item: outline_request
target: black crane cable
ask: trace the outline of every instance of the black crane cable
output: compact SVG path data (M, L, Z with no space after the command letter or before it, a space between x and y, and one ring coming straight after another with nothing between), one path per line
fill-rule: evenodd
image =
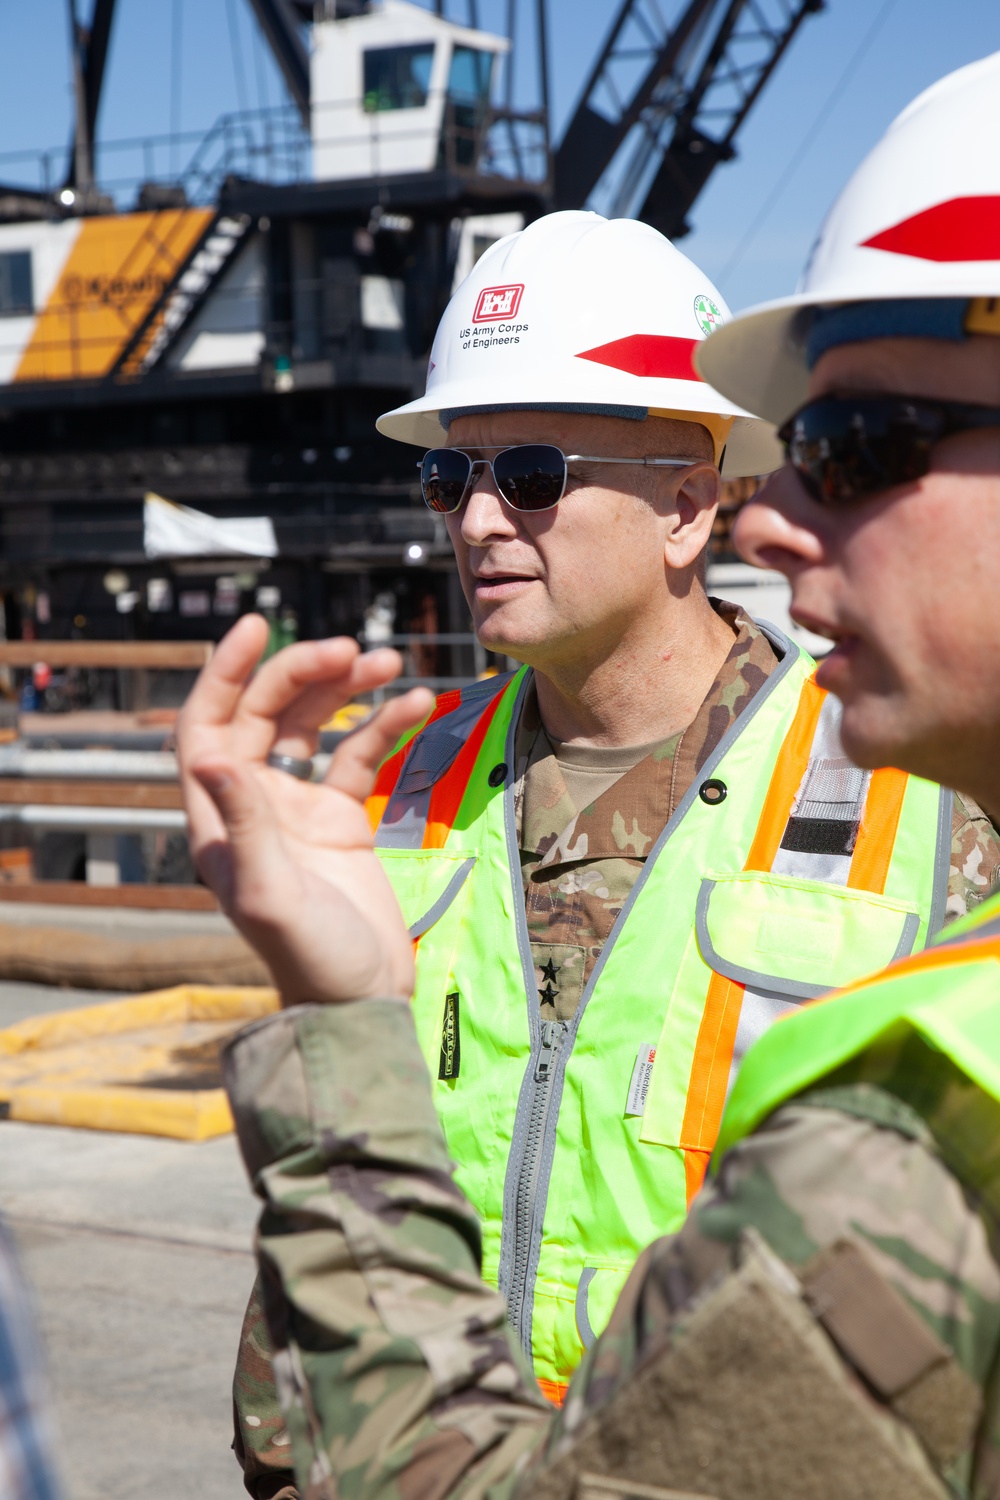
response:
M802 139L769 195L741 239L718 277L722 284L737 268L787 186L823 128L898 0L884 0L870 27L837 81L806 134Z

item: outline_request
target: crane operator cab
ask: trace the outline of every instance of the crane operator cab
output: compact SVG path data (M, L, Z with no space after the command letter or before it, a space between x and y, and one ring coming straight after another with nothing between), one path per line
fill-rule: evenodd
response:
M317 180L381 177L438 170L474 171L478 165L496 72L509 44L505 38L454 24L404 0L384 0L378 8L353 16L314 23L311 63L313 170Z

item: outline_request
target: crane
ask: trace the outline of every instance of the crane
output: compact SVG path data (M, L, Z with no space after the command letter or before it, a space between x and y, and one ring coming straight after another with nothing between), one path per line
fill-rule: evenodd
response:
M449 547L416 493L411 454L375 434L376 415L422 389L433 332L454 287L490 243L556 207L639 216L673 238L682 235L713 169L733 156L739 129L799 31L823 0L607 0L612 20L559 140L551 132L549 24L551 0L246 0L288 90L282 106L222 116L181 167L172 137L120 144L97 137L117 0L67 0L75 106L71 146L41 153L37 185L0 185L0 531L0 592L30 619L37 597L48 601L35 623L66 635L78 614L113 636L123 625L102 580L113 566L133 581L127 592L148 634L221 633L238 591L294 608L307 634L355 630L387 588L404 620L438 618L447 643L461 638L467 622ZM218 517L270 516L278 550L274 559L158 562L145 545L143 510L149 493ZM134 152L136 177L114 171L115 197L98 173L118 150ZM218 608L197 579L218 572ZM437 651L441 671L465 649Z
M637 216L673 239L689 232L688 213L717 165L734 157L736 133L805 20L822 9L825 0L690 0L671 21L666 19L657 0L623 0L554 155L554 203L557 208L578 207L603 191L611 214Z

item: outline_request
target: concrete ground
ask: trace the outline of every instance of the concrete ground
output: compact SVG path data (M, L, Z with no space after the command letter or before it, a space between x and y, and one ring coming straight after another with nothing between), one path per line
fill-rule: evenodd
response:
M66 1488L71 1500L134 1500L188 1492L208 1500L236 1500L243 1492L240 1472L231 1452L230 1386L242 1315L254 1274L250 1242L256 1211L233 1136L197 1143L6 1122L0 1123L0 1209L12 1229L34 1290L55 1394ZM118 996L6 982L0 984L0 1027L30 1016Z

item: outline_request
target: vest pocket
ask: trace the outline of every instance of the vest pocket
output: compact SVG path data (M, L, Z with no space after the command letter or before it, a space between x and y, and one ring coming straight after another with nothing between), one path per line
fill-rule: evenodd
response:
M763 872L746 871L733 874L710 874L702 880L696 908L696 934L701 957L711 969L739 984L798 1000L813 998L858 980L912 951L920 922L918 907L871 892Z
M448 995L458 989L451 976L452 963L462 926L462 920L477 856L434 849L417 851L378 848L378 854L398 900L411 937L416 940L416 985L413 1002L413 1012L420 1044L432 1076L440 1075L442 1048L442 1009ZM449 1090L457 1085L458 1053L450 1052L452 1069L436 1087Z
M678 966L658 1042L638 1137L645 1144L703 1153L712 1151L725 1101L741 1057L754 1040L779 1015L805 1001L862 978L912 950L920 923L918 906L866 891L762 871L709 872L700 883L694 924Z
M476 863L476 855L446 852L438 849L413 851L378 848L376 852L389 878L411 937L418 938L437 924L456 900Z

